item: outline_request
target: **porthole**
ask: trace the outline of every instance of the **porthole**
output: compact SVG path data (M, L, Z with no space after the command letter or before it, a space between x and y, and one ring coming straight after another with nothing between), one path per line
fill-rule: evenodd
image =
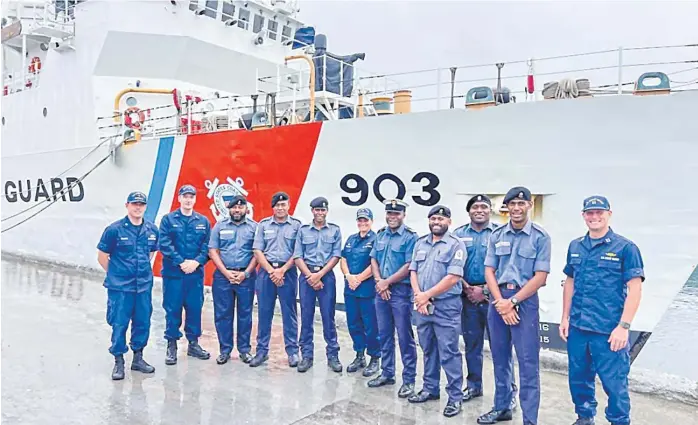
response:
M43 116L46 117L47 115L47 109L45 106L43 109Z
M135 97L134 97L131 96L126 99L126 104L130 107L134 107L137 105L137 101Z
M5 119L3 115L2 120L2 125L5 125Z

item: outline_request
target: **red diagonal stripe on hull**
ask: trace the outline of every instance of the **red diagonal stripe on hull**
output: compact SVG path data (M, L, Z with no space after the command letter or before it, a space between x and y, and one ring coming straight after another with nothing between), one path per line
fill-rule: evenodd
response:
M206 180L214 181L217 177L219 184L226 184L228 176L234 180L239 177L243 179L248 201L253 204L255 222L271 215L272 211L270 204L271 196L278 191L285 191L291 198L291 214L295 209L295 201L299 198L308 174L318 141L322 123L316 122L255 131L239 130L193 135L188 136L175 191L184 184L190 184L197 188L197 200L194 209L209 218L212 227L217 222L209 206L215 201L207 197L209 190L205 185ZM206 284L210 284L215 266L210 260L206 266ZM159 276L161 265L161 253L157 254L154 266L155 273ZM174 196L170 211L179 208L178 196Z

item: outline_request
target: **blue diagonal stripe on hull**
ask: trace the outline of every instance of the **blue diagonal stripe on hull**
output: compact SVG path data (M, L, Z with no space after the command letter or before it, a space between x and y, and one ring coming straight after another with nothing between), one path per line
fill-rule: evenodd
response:
M160 139L148 197L148 201L144 217L149 221L154 222L160 207L166 182L173 150L175 136L169 136Z

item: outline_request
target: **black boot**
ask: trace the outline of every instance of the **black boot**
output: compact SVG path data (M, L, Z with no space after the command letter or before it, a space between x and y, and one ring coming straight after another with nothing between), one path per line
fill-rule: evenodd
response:
M131 370L135 370L144 373L154 373L155 369L154 367L150 365L143 359L143 355L142 350L134 351L133 360L131 366Z
M112 373L112 380L123 380L125 375L124 368L124 360L123 355L119 355L115 356L115 364Z
M377 373L380 367L380 358L376 357L371 357L371 359L367 367L363 370L362 375L365 377L369 377Z
M339 357L332 357L328 359L328 365L331 369L332 370L337 373L341 373L342 369L343 368L341 363L338 358Z
M206 351L199 345L197 341L189 341L189 344L187 354L190 356L198 358L204 360L210 359L210 354Z
M173 365L177 363L177 341L175 340L168 340L167 344L167 348L165 362L166 365Z
M362 368L366 367L366 363L365 359L364 354L363 352L357 352L356 357L351 364L347 366L347 371L348 373L352 373L357 371Z
M313 365L313 359L311 358L304 357L300 362L297 367L297 371L303 373L310 369Z

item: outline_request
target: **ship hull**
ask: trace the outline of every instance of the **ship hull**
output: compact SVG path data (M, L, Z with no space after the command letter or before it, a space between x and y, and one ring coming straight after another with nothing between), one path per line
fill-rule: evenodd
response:
M3 251L97 269L96 245L105 226L125 215L126 194L137 189L149 195L146 217L157 224L162 216L178 207L176 188L189 183L198 189L196 208L213 222L225 213L224 198L240 192L252 203L252 218L257 221L271 214L270 195L285 190L292 198L292 214L304 222L311 220L309 202L318 195L329 198L329 220L341 226L344 240L356 231L355 214L359 206L374 209L376 230L384 225L382 199L400 197L409 203L406 223L421 235L428 231L426 212L438 202L453 209L453 228L468 221L464 203L475 193L487 193L497 201L513 185L529 186L536 199L532 218L552 236L552 270L545 287L541 289L541 343L551 348L565 348L556 333L561 310L563 270L568 243L586 232L580 213L581 199L594 193L609 196L614 212L612 228L637 243L643 255L647 279L643 291L643 301L633 326L633 339L643 342L686 282L698 260L694 245L698 227L691 218L698 214L698 199L691 195L691 185L698 181L698 121L691 116L698 106L698 93L685 93L668 96L618 97L512 104L476 111L452 110L301 124L254 131L238 130L192 135L174 135L121 146L111 153L107 143L82 159L91 149L74 149L3 157ZM209 261L206 269L208 282L214 267ZM61 198L61 189L70 185L74 187ZM497 214L493 220L502 223L507 216ZM155 273L159 274L160 256L154 262ZM338 290L338 303L343 304L342 290Z

